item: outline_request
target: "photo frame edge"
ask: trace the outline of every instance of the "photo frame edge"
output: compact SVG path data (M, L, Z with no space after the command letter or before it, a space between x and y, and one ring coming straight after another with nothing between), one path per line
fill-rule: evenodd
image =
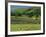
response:
M5 0L5 36L22 36L33 35L38 35L45 34L45 3L43 2L33 2L21 1L9 1ZM7 26L8 22L8 16L7 18L8 14L8 10L6 9L8 9L7 5L8 7L8 2L17 2L26 3L24 2L29 3L39 4L43 4L43 13L44 11L43 16L43 22L44 20L43 25L44 23L43 28L43 33L39 33L29 34L22 34L12 35L8 35L8 29L7 31L8 27L7 28L8 24Z

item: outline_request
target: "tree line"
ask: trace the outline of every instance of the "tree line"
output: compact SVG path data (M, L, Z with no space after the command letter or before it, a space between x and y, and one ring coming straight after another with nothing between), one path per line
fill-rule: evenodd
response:
M17 11L12 12L11 10L11 16L23 16L21 15L30 16L28 17L36 16L37 17L41 15L41 8L39 7L32 7L32 9L30 8L22 12L18 11Z

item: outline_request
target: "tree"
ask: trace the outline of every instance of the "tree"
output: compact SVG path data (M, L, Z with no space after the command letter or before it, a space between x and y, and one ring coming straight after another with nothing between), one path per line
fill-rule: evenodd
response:
M39 7L37 7L33 9L33 12L36 17L36 21L38 16L39 17L41 14L41 8Z

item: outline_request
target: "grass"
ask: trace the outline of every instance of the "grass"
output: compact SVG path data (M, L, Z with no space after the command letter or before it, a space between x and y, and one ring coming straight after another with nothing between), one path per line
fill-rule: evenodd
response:
M40 24L11 24L11 31L25 31L36 30L40 30Z
M27 17L27 16L18 16L16 17L16 16L11 16L11 20L12 20L12 22L15 22L15 23L11 23L11 31L31 31L31 30L40 30L41 29L41 25L37 23L39 21L35 20L36 21L36 24L35 25L33 20L31 20L31 18ZM17 24L18 22L21 22L21 23ZM19 20L19 21L16 21L16 20ZM33 17L32 19L35 18ZM26 24L25 22L27 22ZM33 21L33 22L32 21ZM16 23L17 22L17 23ZM24 23L23 22L24 22ZM32 23L31 23L32 22Z

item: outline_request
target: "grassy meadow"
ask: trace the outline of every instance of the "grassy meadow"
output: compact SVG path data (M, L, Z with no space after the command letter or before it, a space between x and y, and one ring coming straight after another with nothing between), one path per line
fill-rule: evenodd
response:
M40 30L40 24L11 24L11 31L24 31L35 30Z

